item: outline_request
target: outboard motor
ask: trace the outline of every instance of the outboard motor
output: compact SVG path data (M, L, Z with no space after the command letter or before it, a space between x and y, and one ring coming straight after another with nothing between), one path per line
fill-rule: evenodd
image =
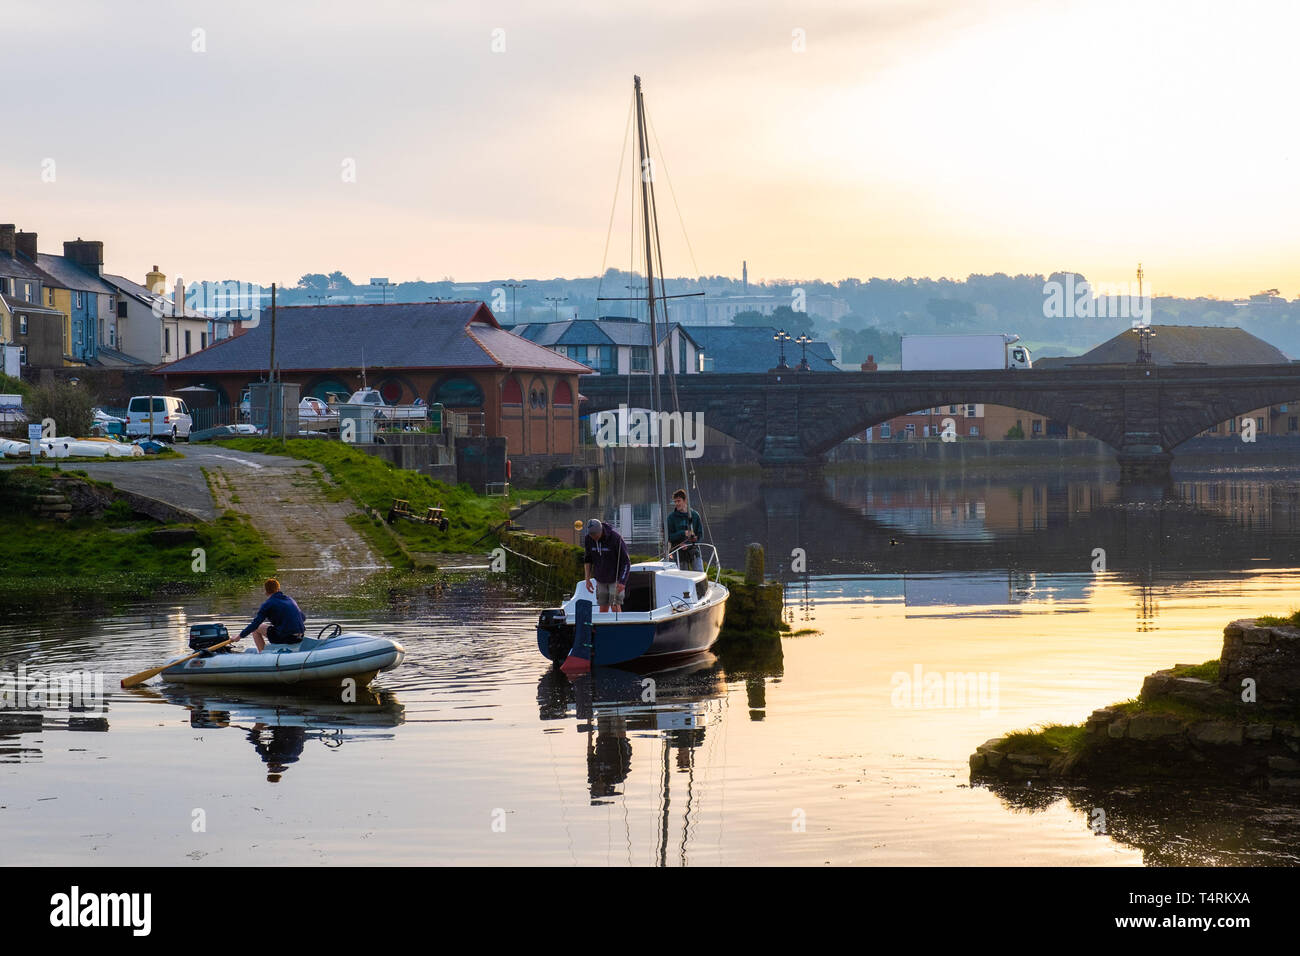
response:
M220 623L190 625L188 646L194 651L206 651L214 645L227 640L229 636L226 626ZM225 653L230 651L230 647L226 646L204 654L205 658L214 653Z

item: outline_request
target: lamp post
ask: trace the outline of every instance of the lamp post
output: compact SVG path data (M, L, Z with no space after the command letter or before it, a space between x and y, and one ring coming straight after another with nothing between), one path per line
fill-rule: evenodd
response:
M568 297L566 296L545 296L545 301L552 303L554 310L554 320L558 322L558 304L561 302L567 301Z
M780 329L773 335L773 340L779 344L780 352L778 368L784 368L788 367L786 362L785 353L785 342L792 338L784 329Z
M811 371L811 367L807 361L806 355L807 345L813 341L807 334L800 334L795 341L802 346L802 357L800 365L798 366L799 370Z
M513 325L517 325L517 303L515 290L526 287L524 283L509 282L503 283L503 287L511 290L511 320Z
M1157 333L1148 326L1144 325L1138 327L1138 345L1137 364L1152 364L1152 355L1150 345L1150 341Z

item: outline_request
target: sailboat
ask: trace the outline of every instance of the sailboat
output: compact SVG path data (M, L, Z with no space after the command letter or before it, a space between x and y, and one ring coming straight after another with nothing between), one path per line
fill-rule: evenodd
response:
M703 571L680 567L676 555L684 546L669 551L665 526L660 559L632 564L621 610L602 612L595 608L584 580L576 583L572 596L559 607L542 611L537 627L538 650L567 674L587 673L594 666L650 670L670 665L708 650L718 639L730 591L713 578L720 567L715 547L698 541L692 545L702 556ZM650 329L653 414L658 422L663 409L660 381L658 313L665 299L652 174L639 174L646 273L646 303ZM633 77L640 171L653 170L640 77ZM663 502L669 497L662 442L653 443L656 495ZM667 362L674 412L679 413L670 349ZM655 261L659 261L659 293L655 288ZM686 470L685 448L679 448L684 478Z

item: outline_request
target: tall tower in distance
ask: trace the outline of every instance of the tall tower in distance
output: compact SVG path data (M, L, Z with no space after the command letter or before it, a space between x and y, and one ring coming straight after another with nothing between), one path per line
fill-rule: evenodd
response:
M742 260L742 294L747 294L747 261Z

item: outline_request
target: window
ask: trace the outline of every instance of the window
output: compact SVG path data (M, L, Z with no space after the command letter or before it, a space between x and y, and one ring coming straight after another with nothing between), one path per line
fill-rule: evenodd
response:
M165 355L171 355L171 349L170 328L164 328L164 345L163 350Z
M948 408L949 414L956 414L958 411L958 406L954 405L950 405Z
M54 290L52 287L47 287L46 290L47 305L53 306L55 297Z
M966 417L971 418L976 417L976 406L973 404L968 404L966 407Z
M680 374L685 374L687 370L686 359L687 351L685 337L679 333L678 337L679 347L679 359L677 371Z
M24 295L23 297L25 301L32 301L31 283L24 283Z
M185 354L188 355L192 352L191 345L191 330L184 330L184 344Z
M203 349L207 347L207 332L200 332L200 349Z
M648 372L650 369L650 353L648 347L634 346L631 349L631 372Z
M1257 432L1262 433L1264 432L1264 419L1261 417L1256 417L1256 424Z
M434 401L451 408L462 408L467 407L480 408L483 404L483 394L476 382L470 379L462 377L457 377L446 380L439 385L435 394Z
M82 307L82 293L78 291L74 293L74 305L77 309Z
M23 366L28 365L27 356L27 348L25 345L19 347L19 364Z
M116 326L111 324L108 327L108 344L110 348L116 348Z
M1043 424L1042 420L1036 420L1038 419L1032 421L1032 433L1036 435L1042 434L1042 428Z
M1227 422L1227 430L1228 434L1233 434L1236 430L1236 420L1232 419Z
M889 423L883 423L880 427L880 435L882 439L887 439L891 437L891 427Z
M117 304L116 309L118 318L127 318L127 304L125 300L120 300Z
M611 346L599 346L599 352L598 371L603 374L617 374L617 353L615 347Z
M6 277L0 277L0 294L10 294L10 280Z
M21 314L18 316L19 322L19 334L26 335L28 334L28 318L26 314Z
M969 428L969 437L979 437L980 432L979 427L980 426L972 425Z
M1296 416L1290 416L1288 420L1288 431L1293 432L1300 430L1300 417Z

